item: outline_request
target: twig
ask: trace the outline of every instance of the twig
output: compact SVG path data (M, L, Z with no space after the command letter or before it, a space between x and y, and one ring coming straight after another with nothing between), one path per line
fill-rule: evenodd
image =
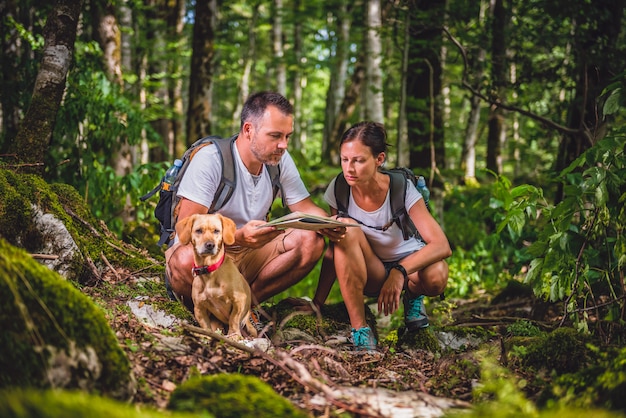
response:
M47 254L43 254L31 253L31 256L36 259L50 260L54 260L59 258L59 256L57 255Z
M135 256L131 254L126 251L120 247L112 243L107 240L105 240L106 243L113 248L117 250L125 255L129 257L133 257Z
M103 252L101 252L101 258L105 263L108 267L114 274L115 275L118 282L122 279L116 270L110 263Z
M336 398L333 390L327 385L314 378L309 372L304 365L298 362L285 352L277 349L274 351L278 358L277 360L268 354L256 348L252 348L232 340L222 335L209 330L186 324L182 327L192 332L209 336L247 353L259 356L283 370L294 380L309 390L323 394L327 400L335 406L341 408L346 411L354 413L362 417L372 417L381 418L381 415L365 410L357 405L350 405Z
M101 234L90 224L86 221L84 220L80 217L68 207L64 206L65 211L72 217L75 219L79 221L91 231L96 237L101 238Z

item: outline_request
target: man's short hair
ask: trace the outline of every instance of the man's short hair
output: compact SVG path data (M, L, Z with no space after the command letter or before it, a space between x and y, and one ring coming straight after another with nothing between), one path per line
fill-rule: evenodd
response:
M278 93L265 91L253 94L245 101L241 114L241 128L246 121L251 121L255 123L262 117L268 106L273 105L285 115L294 115L294 110L292 105L285 97Z

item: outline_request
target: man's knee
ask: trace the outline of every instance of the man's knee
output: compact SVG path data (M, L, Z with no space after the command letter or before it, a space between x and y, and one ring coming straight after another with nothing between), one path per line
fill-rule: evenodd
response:
M193 262L193 252L190 246L182 246L178 244L168 250L169 254L166 252L166 269L168 273L172 290L178 295L188 298L191 298L191 288L193 280L193 276L191 274L191 269Z
M295 242L294 249L298 249L302 260L304 264L317 263L324 251L325 246L324 237L312 231L302 231L302 232Z

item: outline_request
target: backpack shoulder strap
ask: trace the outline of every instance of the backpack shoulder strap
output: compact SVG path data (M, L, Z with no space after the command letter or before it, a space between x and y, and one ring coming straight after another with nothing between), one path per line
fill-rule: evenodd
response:
M405 205L407 182L407 177L403 172L394 170L383 171L390 176L390 202L393 219L397 224L403 233L403 238L406 240L415 235L417 230L406 209Z
M340 172L335 179L334 192L337 205L338 214L342 217L348 217L348 211L349 199L351 191L350 188L345 179L343 172Z
M209 209L209 213L214 213L223 207L231 197L236 185L236 171L233 156L233 148L237 135L235 135L230 138L217 138L212 142L216 145L222 164L222 174L220 183L217 188L214 197L211 207Z
M281 198L283 207L286 207L284 196L284 194L282 191L282 186L280 182L280 178L281 170L280 165L271 165L265 164L267 170L270 176L273 192L273 197L272 202L275 199L279 191L281 192Z

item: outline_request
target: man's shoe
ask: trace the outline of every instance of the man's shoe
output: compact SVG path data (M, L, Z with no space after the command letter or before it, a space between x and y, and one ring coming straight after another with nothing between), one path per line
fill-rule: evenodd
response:
M260 336L263 331L264 331L266 324L263 323L261 319L261 314L258 309L251 309L250 312L249 318L251 323L256 330L259 336Z
M357 351L375 351L377 343L375 336L370 327L363 327L358 329L352 328L352 338L354 346Z
M406 290L403 296L404 314L405 324L407 331L413 331L425 328L429 326L429 323L423 301L424 297L423 295L411 298Z

